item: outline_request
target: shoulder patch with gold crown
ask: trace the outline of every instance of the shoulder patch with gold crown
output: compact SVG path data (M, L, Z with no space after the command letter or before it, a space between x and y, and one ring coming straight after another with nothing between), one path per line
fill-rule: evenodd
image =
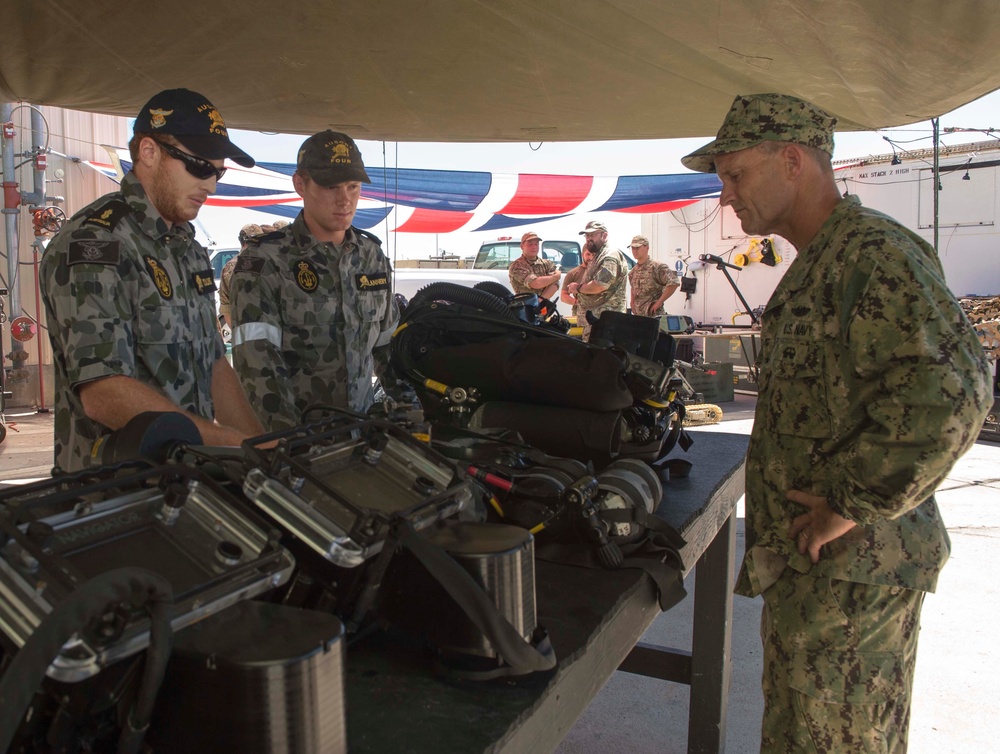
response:
M381 239L373 234L365 230L352 226L352 228L358 236L365 237L372 241L377 245L381 247L382 243Z
M296 282L303 291L311 293L317 289L318 285L318 275L315 268L310 261L300 260L294 264L293 269Z
M173 286L168 273L164 268L159 260L146 254L143 258L153 280L155 286L163 299L169 300L173 298Z
M95 226L105 230L112 231L126 215L130 213L130 207L126 202L119 200L112 200L102 205L92 212L82 223L83 226Z

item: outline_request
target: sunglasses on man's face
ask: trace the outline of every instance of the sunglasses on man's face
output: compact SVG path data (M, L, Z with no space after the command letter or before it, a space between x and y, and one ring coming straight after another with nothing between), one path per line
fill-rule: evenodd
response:
M217 181L221 179L227 171L226 167L218 168L205 159L192 155L165 143L157 141L157 143L167 155L182 162L188 173L201 180L208 179L214 177Z

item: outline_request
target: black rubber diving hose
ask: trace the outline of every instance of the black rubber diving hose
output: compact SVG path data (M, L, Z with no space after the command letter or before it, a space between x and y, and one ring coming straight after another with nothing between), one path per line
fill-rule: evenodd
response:
M7 751L30 703L44 678L47 669L63 645L95 618L105 613L110 604L127 601L137 606L148 605L151 619L150 642L140 689L119 741L119 752L132 754L138 750L151 718L153 706L169 660L172 637L170 618L173 596L172 588L165 578L146 569L127 567L106 572L86 582L58 604L42 622L14 657L0 681L0 752Z
M493 280L483 280L472 287L476 290L481 290L491 294L499 298L504 301L509 301L513 294L500 282Z
M436 300L443 300L475 307L485 311L503 315L513 319L506 302L486 290L471 288L458 284L446 282L434 282L420 289L411 299L408 313L412 312L418 304Z

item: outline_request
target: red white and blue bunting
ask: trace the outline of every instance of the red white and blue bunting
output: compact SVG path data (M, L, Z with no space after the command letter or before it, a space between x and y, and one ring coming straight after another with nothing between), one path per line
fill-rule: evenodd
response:
M607 211L637 214L667 212L719 194L722 185L714 174L696 173L608 177L543 174L507 174L490 172L366 167L372 182L364 185L354 225L367 229L388 221L395 232L422 233L449 233L455 231L499 230L579 214ZM295 164L262 162L247 170L232 163L206 205L250 209L288 220L296 216L303 204L291 185ZM84 162L115 181L131 168L127 151L111 150L112 163Z

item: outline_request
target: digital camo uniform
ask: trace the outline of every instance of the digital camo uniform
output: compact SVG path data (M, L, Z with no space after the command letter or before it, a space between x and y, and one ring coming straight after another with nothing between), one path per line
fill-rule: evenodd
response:
M515 294L534 293L540 293L541 291L530 287L529 283L537 277L551 275L557 272L557 267L553 261L537 257L533 263L523 255L510 264L508 269L509 279Z
M365 412L373 401L372 372L381 375L388 362L388 343L400 317L391 290L392 270L377 238L352 226L339 253L332 244L316 241L310 234L301 213L290 226L253 240L240 255L231 283L233 327L233 364L264 427L272 431L300 425L303 410L315 403Z
M580 284L587 268L586 264L581 263L569 271L565 274L561 288L565 290L567 286L575 282ZM578 300L572 306L572 316L579 316L579 305Z
M765 710L762 751L843 751L834 742L855 743L849 751L903 751L922 594L933 589L951 548L933 493L956 461L975 441L992 396L990 373L975 334L946 285L938 259L928 243L883 214L864 208L854 196L842 200L813 240L798 255L773 294L763 313L759 392L746 469L747 552L735 591L744 596L764 595ZM824 546L817 565L798 552L788 533L792 520L806 510L784 499L792 488L827 498L832 510L860 525ZM865 739L864 749L852 722L857 714L875 718L875 731L862 724L866 737L885 735L886 740ZM782 693L797 693L797 699L781 699Z
M626 312L627 263L622 253L605 244L588 266L580 281L582 286L592 280L609 286L606 290L598 294L578 293L578 316L583 317L588 310L599 316L602 311ZM591 326L583 320L583 340L589 340Z
M218 291L219 315L224 317L231 326L232 321L230 289L231 279L238 254L230 258L225 264L220 272ZM252 238L263 234L264 230L259 224L249 223L242 227L238 235L241 250L245 247L247 242ZM276 228L272 226L272 231Z
M196 241L191 223L169 227L150 202L134 174L129 173L122 179L120 191L97 200L77 213L49 243L41 263L40 278L54 358L55 380L55 463L66 472L87 466L94 441L109 430L86 417L75 386L99 378L121 374L157 389L181 408L211 420L215 414L211 394L212 366L226 353L216 326L213 276L206 251Z
M646 263L637 264L628 274L633 300L633 314L651 317L659 316L665 314L665 309L662 304L654 311L651 307L660 297L666 287L679 285L678 275L667 265L649 258Z
M229 259L222 268L220 275L219 292L218 296L219 302L219 314L225 317L231 321L231 304L230 289L232 276L238 257L238 255Z

